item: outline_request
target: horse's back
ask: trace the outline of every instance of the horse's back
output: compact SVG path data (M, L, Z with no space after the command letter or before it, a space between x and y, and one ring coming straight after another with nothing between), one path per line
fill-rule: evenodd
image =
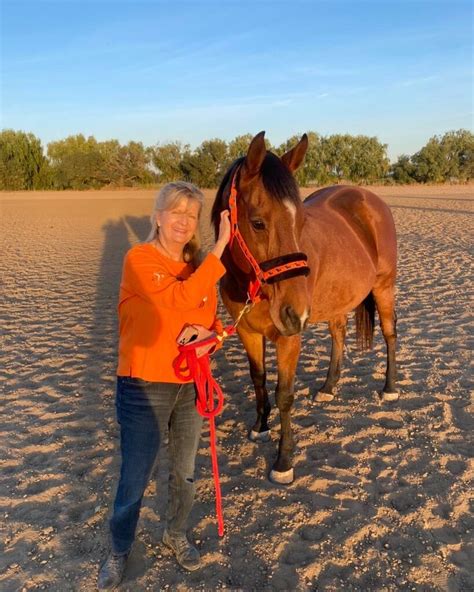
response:
M389 219L393 222L390 210L387 204L379 197L374 193L367 189L359 186L337 185L320 189L314 192L304 200L304 206L307 211L318 210L322 208L326 208L339 212L343 215L348 213L365 211L367 215L378 212Z
M308 196L304 202L304 207L307 215L317 224L318 219L330 220L336 228L338 222L344 222L343 227L348 226L377 258L387 259L385 263L391 267L396 265L396 234L393 218L389 206L379 197L368 189L356 186L337 185L320 189Z

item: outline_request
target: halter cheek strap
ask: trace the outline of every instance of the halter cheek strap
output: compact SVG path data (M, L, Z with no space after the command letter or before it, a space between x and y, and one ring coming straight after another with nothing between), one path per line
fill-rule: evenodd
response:
M233 175L229 199L229 203L231 230L230 247L232 248L235 239L243 253L245 258L252 268L254 273L255 279L250 282L248 292L248 299L253 303L257 302L260 298L259 294L263 283L270 285L279 281L302 275L307 276L310 270L307 264L307 257L304 253L298 252L284 255L259 263L255 259L248 247L238 225L236 177L239 169L237 169Z

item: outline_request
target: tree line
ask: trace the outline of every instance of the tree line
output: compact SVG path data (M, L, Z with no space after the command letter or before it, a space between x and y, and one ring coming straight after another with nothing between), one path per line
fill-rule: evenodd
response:
M109 186L131 187L153 185L180 179L188 180L200 187L216 187L230 164L237 158L246 154L252 135L248 134L238 136L229 142L217 138L203 141L196 149L177 141L146 147L140 142L131 141L123 145L117 140L98 141L92 136L76 135L49 143L45 152L40 140L31 133L6 129L0 132L0 190L67 189L97 189ZM466 182L474 178L474 133L462 129L433 137L415 155L401 155L395 163L390 164L387 154L387 146L374 137L344 134L324 136L309 131L309 146L304 163L297 173L297 179L301 186L315 185L319 186L344 182L359 184L390 183L421 183ZM295 144L301 136L293 136L279 146L273 146L267 141L267 148L280 156Z

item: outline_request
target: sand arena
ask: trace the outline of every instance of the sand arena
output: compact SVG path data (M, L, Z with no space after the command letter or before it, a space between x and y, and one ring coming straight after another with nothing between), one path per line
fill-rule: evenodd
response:
M275 454L275 441L255 445L245 436L254 418L254 400L244 352L236 336L216 355L217 374L226 394L226 407L217 421L226 533L221 541L216 534L207 430L198 454L198 500L193 511L194 534L203 555L204 569L191 574L184 573L160 543L165 494L166 450L161 453L144 502L136 545L121 590L360 590L474 590L474 526L469 499L473 449L469 367L472 345L472 316L469 310L472 276L473 186L374 188L393 209L399 240L398 313L400 402L381 406L376 392L383 386L385 360L384 343L377 327L374 351L362 354L355 349L353 323L349 324L346 356L337 399L331 404L314 406L309 395L321 385L328 367L330 340L325 325L307 329L297 374L293 421L296 443L295 482L286 488L273 486L265 477ZM2 193L0 197L2 304L0 312L2 330L1 499L2 521L0 587L4 590L94 590L98 565L107 552L107 521L119 464L117 430L114 413L114 375L116 359L116 304L123 253L146 236L154 191ZM274 349L268 354L270 391L275 388ZM208 218L214 192L208 192L204 221ZM205 223L204 243L212 242L209 227Z

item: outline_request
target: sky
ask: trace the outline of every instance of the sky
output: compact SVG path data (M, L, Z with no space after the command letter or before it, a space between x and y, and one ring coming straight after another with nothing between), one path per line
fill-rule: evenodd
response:
M146 146L178 140L196 147L204 140L217 137L229 141L238 135L263 131L274 146L295 135L313 130L322 135L341 133L372 135L388 146L388 155L393 161L401 154L414 154L433 136L457 129L473 129L473 2L462 0L201 0L187 1L71 0L53 1L0 0L1 37L0 56L0 127L33 132L44 144L75 134L93 135L97 140L142 141Z

